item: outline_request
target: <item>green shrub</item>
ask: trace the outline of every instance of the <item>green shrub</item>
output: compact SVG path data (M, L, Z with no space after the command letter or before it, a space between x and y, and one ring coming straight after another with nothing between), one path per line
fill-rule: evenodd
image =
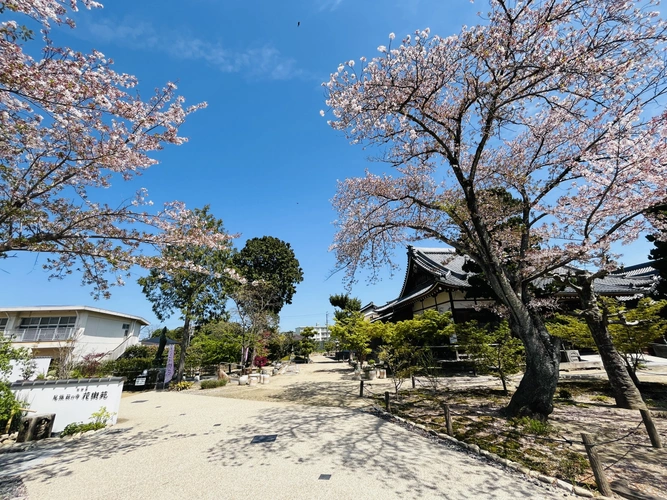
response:
M200 389L208 389L225 386L227 383L227 379L221 379L219 380L205 380L201 381L200 385Z
M112 418L115 413L109 412L106 408L106 406L102 406L97 412L92 413L90 418L94 420L92 421L97 424L102 424L106 425L107 422Z
M133 358L127 359L119 358L119 359L102 364L101 370L108 373L111 373L115 376L126 376L129 378L134 375L140 373L146 369L150 369L153 365L153 358Z
M86 423L81 422L68 424L59 435L63 437L81 432L101 429L106 427L107 422L111 419L114 414L108 411L104 405L96 412L92 413L90 418L94 421Z
M87 431L101 429L106 427L106 425L101 423L96 422L84 423L81 422L77 423L71 423L66 426L60 434L61 438L66 436L75 434L81 432L85 432Z
M100 377L104 375L103 368L106 368L105 363L103 363L103 359L106 355L106 353L92 353L84 356L81 360L75 367L73 371L76 371L81 375L73 378L83 378Z
M182 381L178 383L171 386L170 385L170 390L180 391L189 389L193 386L193 382L186 381Z
M15 398L13 393L12 393L8 384L0 382L0 433L3 433L6 425L13 414L17 412L20 408L20 404Z
M135 344L127 348L123 353L120 358L124 360L135 359L149 359L153 360L157 352L157 346L147 346L139 344Z

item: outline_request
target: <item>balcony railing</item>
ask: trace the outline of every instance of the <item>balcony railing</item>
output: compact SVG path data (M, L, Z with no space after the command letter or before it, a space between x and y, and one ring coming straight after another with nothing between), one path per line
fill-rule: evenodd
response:
M16 330L4 330L4 336L11 339L12 342L33 342L56 341L65 341L74 338L75 327L56 327L54 328L20 329Z

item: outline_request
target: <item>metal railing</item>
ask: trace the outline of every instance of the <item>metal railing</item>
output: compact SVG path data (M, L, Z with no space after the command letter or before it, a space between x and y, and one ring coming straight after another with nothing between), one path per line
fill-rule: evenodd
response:
M55 327L53 328L19 329L15 330L4 330L4 336L11 339L14 342L31 342L54 341L63 341L71 339L74 337L75 327Z

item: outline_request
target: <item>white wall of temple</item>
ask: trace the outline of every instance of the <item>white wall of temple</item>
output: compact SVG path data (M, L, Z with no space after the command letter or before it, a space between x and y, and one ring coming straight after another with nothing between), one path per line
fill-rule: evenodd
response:
M413 315L423 314L424 310L436 309L440 312L445 312L454 309L472 309L481 305L492 305L494 301L486 300L481 300L473 298L467 298L464 291L457 290L446 290L434 296L427 297L420 301L413 303Z

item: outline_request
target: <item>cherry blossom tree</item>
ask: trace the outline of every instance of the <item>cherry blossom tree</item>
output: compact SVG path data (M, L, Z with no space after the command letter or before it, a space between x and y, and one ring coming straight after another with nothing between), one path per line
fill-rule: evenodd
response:
M655 2L604 0L490 0L486 21L445 39L420 30L395 47L393 33L388 47L379 46L380 57L341 64L326 85L333 129L344 131L353 142L378 148L397 173L393 175L367 172L365 177L342 180L333 203L339 214L333 250L352 281L359 266L370 268L372 280L381 266L391 263L395 246L426 238L439 240L470 256L481 269L507 313L511 329L523 340L527 357L526 372L508 407L509 414L528 412L545 416L551 413L558 376L560 341L548 333L531 286L565 264L593 267L596 273L611 270L616 263L608 258L612 243L634 241L649 225L644 214L666 200L665 114L661 106L667 86L665 62L665 23L654 10ZM510 211L500 193L508 193L515 200Z
M88 55L55 45L51 39L52 25L75 25L68 16L82 3L87 9L102 6L91 0L2 0L0 4L0 198L0 255L6 256L15 252L43 252L49 256L44 266L54 277L61 278L75 270L81 271L83 283L92 286L95 297L109 296L110 273L115 275L115 284L123 284L123 275L133 265L170 268L175 263L155 256L170 243L189 241L214 247L227 247L229 235L208 231L197 223L199 219L178 202L167 203L162 210L151 209L146 190L142 189L119 204L108 204L100 202L100 190L111 187L112 181L132 179L158 162L148 155L170 144L179 145L187 141L177 133L187 116L206 104L185 107L183 98L175 95L176 85L169 83L148 100L142 100L135 88L138 83L136 77L112 70L112 61L96 50ZM41 41L28 26L40 26ZM35 58L28 54L38 54L41 46L41 57Z
M213 248L209 246L184 242L164 247L161 257L166 260L177 264L174 269L166 270L162 267L153 268L147 276L139 278L138 282L147 298L151 302L153 311L162 322L178 310L184 323L180 354L176 380L180 383L183 379L187 352L190 344L192 331L195 325L218 319L224 316L228 290L230 286L238 286L238 276L229 268L233 248ZM199 209L194 209L192 213L197 219L197 227L206 228L209 232L227 235L223 223L209 212L209 205ZM178 263L191 263L181 268Z

